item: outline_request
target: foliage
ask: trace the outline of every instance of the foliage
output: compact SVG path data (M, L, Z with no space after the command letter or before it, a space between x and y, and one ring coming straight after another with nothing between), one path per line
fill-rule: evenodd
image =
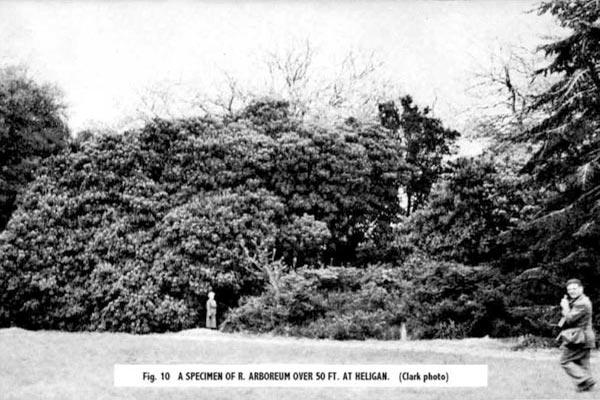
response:
M35 172L42 159L56 153L66 146L68 139L68 130L62 116L63 108L58 91L53 87L36 83L22 70L15 68L0 69L0 231L3 230L16 206L16 197L35 176Z
M143 158L137 158L134 151L135 145L119 137L109 136L90 143L84 150L61 154L52 158L22 197L21 205L0 238L0 282L3 288L2 309L3 324L14 323L20 326L69 329L93 328L142 332L157 328L152 322L152 313L168 313L179 309L180 305L158 296L152 281L161 277L152 277L147 262L155 257L152 246L152 229L159 215L165 212L165 193L153 182L137 173L143 166ZM104 321L105 317L111 318L110 324Z
M542 4L539 11L554 14L562 26L570 31L567 38L542 46L552 61L537 73L552 76L552 86L534 98L533 103L515 109L516 93L512 92L512 114L519 114L517 124L511 126L511 135L504 147L518 150L505 158L514 164L507 169L502 156L493 159L455 160L439 184L435 185L426 205L401 223L396 245L401 253L422 251L438 259L485 266L488 276L454 266L440 267L444 282L436 282L435 273L421 283L413 279L416 288L425 288L419 295L430 307L424 309L423 335L433 337L488 334L495 335L524 334L552 336L552 319L556 317L555 305L564 293L563 284L566 278L576 276L586 282L586 292L594 300L598 298L600 225L598 132L599 120L598 41L600 29L597 25L600 10L596 2L549 1ZM457 276L473 281L464 289L460 280L448 286L446 291L436 292ZM510 91L510 79L507 68L504 83ZM525 123L523 110L530 117ZM394 121L387 115L385 122ZM518 159L525 156L525 163Z
M357 258L357 249L362 241L381 238L398 215L397 188L402 181L404 168L401 142L377 126L362 124L329 128L302 125L286 119L286 113L280 110L286 104L276 100L271 106L275 109L268 112L268 106L262 99L239 115L223 121L190 120L173 123L161 122L160 134L176 137L184 132L199 134L197 138L174 140L168 149L156 148L156 179L166 183L168 193L179 197L182 203L198 192L228 188L264 188L285 202L286 214L292 218L307 215L326 224L331 234L325 245L324 260L334 262L351 262ZM144 141L155 147L158 139L156 129L150 125L143 131ZM314 259L316 254L307 252L294 255L299 259ZM187 177L189 186L181 186L180 175ZM167 152L167 157L158 156L163 150ZM377 229L370 229L373 223ZM289 264L292 258L285 258Z
M430 338L451 338L491 336L496 337L518 336L527 333L544 336L552 336L554 332L552 325L556 316L556 307L540 307L522 300L519 290L520 279L510 274L505 274L491 266L467 266L457 263L433 260L416 252L405 262L404 267L410 277L411 284L406 296L407 302L407 311L410 331L417 337Z
M534 208L534 200L529 197L525 186L526 182L497 160L487 155L474 158L459 158L449 163L449 172L445 173L441 181L434 186L426 206L417 211L400 225L397 235L398 245L418 249L434 257L472 265L476 265L496 259L501 251L498 242L498 235L513 226L516 222L527 218Z
M299 122L290 111L290 104L288 101L265 98L252 101L239 113L232 116L236 119L248 120L252 122L255 128L270 136L276 136L287 131L297 129Z
M319 338L330 338L343 340L372 338L385 339L398 339L400 334L400 323L405 319L403 302L401 298L406 283L401 279L401 271L384 265L376 265L365 269L336 267L330 267L317 269L303 268L286 274L281 278L280 293L269 289L257 297L245 298L240 307L230 313L225 324L228 330L246 330L256 332L272 332Z
M600 47L597 42L600 37L600 26L594 25L600 16L600 8L596 2L586 1L576 3L561 1L544 2L540 7L540 12L551 12L562 26L570 28L572 32L565 38L542 46L548 56L553 58L549 65L542 69L538 73L560 75L561 79L548 90L539 96L533 108L547 108L551 115L533 129L524 133L521 138L541 145L539 150L530 163L529 168L533 170L541 185L555 192L570 192L562 202L558 202L554 207L563 206L579 200L584 202L598 198L598 180L596 174L598 166L598 145L599 141L597 133L599 120L598 105L600 101L600 80L598 73L600 58Z
M323 129L290 123L272 124L274 120L285 120L285 114L263 104L234 118L216 119L204 118L173 121L155 120L139 130L119 135L90 135L73 143L67 151L49 158L21 199L20 206L0 238L0 325L14 324L28 328L89 329L140 332L166 331L198 325L202 319L205 296L213 288L222 311L237 305L239 297L257 294L266 288L277 291L279 275L291 267L332 259L341 262L355 259L360 243L368 237L372 241L397 215L396 191L403 166L396 141L375 125ZM380 223L379 230L372 229L373 221Z
M405 136L407 149L406 156L406 161L412 168L410 176L406 185L406 193L407 199L406 214L410 215L412 211L417 209L423 205L427 198L433 185L443 171L443 157L451 154L451 146L459 135L457 131L444 128L440 120L429 115L431 110L427 107L421 110L413 104L410 95L401 99L402 111L400 125Z
M411 339L431 338L452 339L487 335L495 337L517 336L526 333L543 336L552 336L556 307L539 307L525 303L512 293L518 288L517 278L514 284L493 267L473 267L451 262L437 261L416 252L406 260L401 267L379 264L360 269L347 267L304 268L282 274L278 291L269 289L259 295L244 298L239 306L230 313L225 324L226 329L232 331L273 332L281 334L316 338L349 339L399 339L401 322L405 322Z
M596 299L600 294L596 283L600 277L597 267L600 257L598 244L600 240L600 148L600 138L598 131L600 124L600 81L598 77L600 54L599 40L600 28L597 24L600 13L600 8L595 1L583 1L577 2L557 0L543 2L539 9L540 13L550 13L567 32L565 37L542 46L549 60L548 65L540 69L537 73L555 77L555 84L535 98L531 108L535 110L543 110L548 116L532 128L521 132L511 139L518 143L526 143L538 150L530 158L523 172L534 177L532 188L540 194L540 211L532 219L524 221L515 228L503 235L504 256L500 264L504 269L524 271L541 267L546 272L538 276L552 282L545 293L537 293L545 297L560 296L559 285L561 280L576 276L587 282L586 292Z
M421 110L418 106L413 104L411 96L405 96L400 99L402 110L400 115L394 102L383 103L379 105L380 122L383 126L396 132L400 130L404 138L404 143L406 147L407 178L403 186L406 198L405 214L409 215L425 203L433 185L438 179L444 170L444 157L452 154L452 146L459 135L457 131L445 128L440 120L430 115L431 110L427 107Z

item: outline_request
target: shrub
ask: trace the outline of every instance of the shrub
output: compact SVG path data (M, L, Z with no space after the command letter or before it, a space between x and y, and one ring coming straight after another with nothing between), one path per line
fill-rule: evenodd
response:
M304 268L287 273L282 279L279 294L272 290L265 291L261 296L246 298L239 307L229 314L226 324L228 330L246 330L256 332L272 331L279 333L318 338L329 338L342 340L371 338L394 339L399 337L399 326L404 318L400 291L405 283L400 279L398 271L384 266L378 266L365 269L334 267L320 268Z

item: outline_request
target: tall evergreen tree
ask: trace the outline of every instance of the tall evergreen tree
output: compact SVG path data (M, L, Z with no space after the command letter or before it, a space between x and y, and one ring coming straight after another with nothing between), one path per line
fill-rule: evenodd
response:
M536 217L508 235L512 248L503 261L505 267L523 269L539 267L557 277L578 276L591 283L596 282L600 275L597 266L600 260L600 144L600 4L595 1L575 1L554 0L541 3L539 10L541 14L550 13L568 33L565 37L542 46L550 62L537 73L555 77L555 81L545 92L535 98L531 108L535 110L544 110L548 115L533 128L516 135L516 141L533 144L537 150L526 165L524 172L533 174L535 186L543 200L541 210ZM591 287L590 291L597 292L597 288Z

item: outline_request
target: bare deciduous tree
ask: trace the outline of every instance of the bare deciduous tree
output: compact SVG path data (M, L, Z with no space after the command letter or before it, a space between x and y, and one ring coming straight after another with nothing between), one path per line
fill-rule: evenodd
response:
M253 99L264 97L278 98L289 102L292 115L311 120L327 121L344 120L349 117L360 119L375 118L377 114L377 105L383 100L400 96L400 90L383 76L383 63L372 53L364 54L357 51L351 51L337 64L329 58L318 57L318 52L309 41L281 51L268 51L260 60L265 70L257 69L254 74L255 83L239 78L239 74L225 70L221 71L222 79L213 82L213 88L200 87L196 84L179 81L167 81L155 83L141 91L136 109L137 118L143 121L158 118L176 118L201 114L232 115L240 111Z

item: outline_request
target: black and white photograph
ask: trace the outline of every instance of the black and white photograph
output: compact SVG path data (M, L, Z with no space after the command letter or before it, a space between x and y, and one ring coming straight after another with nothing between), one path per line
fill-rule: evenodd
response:
M336 399L600 399L599 317L600 295L600 0L24 0L0 0L0 398L8 400L133 399Z

